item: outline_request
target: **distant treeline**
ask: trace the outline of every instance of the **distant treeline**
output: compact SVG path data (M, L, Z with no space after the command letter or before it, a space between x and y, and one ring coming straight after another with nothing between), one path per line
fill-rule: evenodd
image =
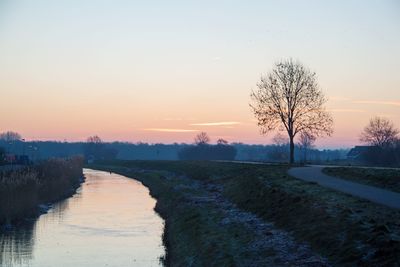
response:
M237 151L235 147L231 145L225 144L209 145L211 144L199 144L195 145L191 145L185 146L178 151L178 158L182 160L234 160L236 156Z
M55 157L69 157L75 155L86 155L95 154L94 156L100 159L114 159L112 158L131 160L179 160L182 156L183 151L195 145L181 144L176 143L170 144L157 144L139 143L117 142L104 142L98 147L93 147L93 144L85 142L66 142L44 141L24 142L16 141L11 144L4 142L0 142L0 147L3 147L5 151L20 154L27 154L29 158L34 160ZM235 160L264 161L288 161L288 145L252 145L240 143L231 143L230 146L236 148ZM342 160L346 159L348 150L324 150L310 149L307 154L307 161L316 162L322 162ZM300 149L296 149L295 159L302 162L302 153ZM219 145L209 145L213 147Z
M38 164L20 169L4 171L0 171L0 226L4 224L11 224L19 221L24 218L34 216L38 213L38 205L42 203L51 203L71 195L79 185L83 177L82 169L84 161L82 157L75 157L68 159L49 159Z
M289 158L289 144L277 145L275 144L271 145L250 145L246 144L236 143L234 146L237 150L236 160L251 161L259 161L282 162L288 162ZM307 157L308 158L304 159L304 152L302 148L296 147L294 156L296 161L301 162L307 161L308 162L320 163L340 161L346 160L349 149L325 149L321 150L312 148L307 150Z

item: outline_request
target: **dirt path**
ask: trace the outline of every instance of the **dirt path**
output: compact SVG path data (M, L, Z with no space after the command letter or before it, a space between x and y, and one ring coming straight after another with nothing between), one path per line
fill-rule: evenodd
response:
M310 166L308 167L301 167L291 168L288 172L291 176L307 181L311 182L315 182L322 186L337 190L358 197L366 199L379 204L398 209L400 209L400 193L398 193L383 189L371 186L361 184L330 176L322 173L323 166Z

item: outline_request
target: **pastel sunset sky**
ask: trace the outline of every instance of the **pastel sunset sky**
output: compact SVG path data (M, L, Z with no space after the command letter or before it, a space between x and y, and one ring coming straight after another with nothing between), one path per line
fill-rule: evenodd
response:
M320 86L328 98L327 108L333 113L335 134L331 137L318 140L318 147L350 147L358 143L359 133L372 116L385 116L400 127L400 2L395 0L369 1L249 1L222 0L186 1L71 0L65 1L43 0L0 0L0 131L11 130L18 131L28 140L58 140L81 141L96 133L105 140L138 141L156 143L191 142L198 131L207 131L214 141L221 137L233 142L268 144L274 135L261 136L249 106L251 88L255 88L261 74L267 73L278 59L293 57L317 73Z

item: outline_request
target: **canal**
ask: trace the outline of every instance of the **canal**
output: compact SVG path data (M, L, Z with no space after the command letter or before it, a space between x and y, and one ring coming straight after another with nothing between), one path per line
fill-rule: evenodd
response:
M86 179L75 195L70 198L55 204L47 213L42 215L32 224L9 231L0 235L0 266L32 267L75 266L87 267L112 266L161 266L160 259L165 253L165 249L162 243L162 235L164 227L164 222L153 209L156 202L149 194L148 189L139 182L123 176L95 170L85 169L84 172Z

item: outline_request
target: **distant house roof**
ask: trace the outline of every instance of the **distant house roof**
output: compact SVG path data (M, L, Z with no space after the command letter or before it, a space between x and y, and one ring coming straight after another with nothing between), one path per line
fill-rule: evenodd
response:
M347 155L347 158L350 159L359 159L360 156L370 148L372 147L370 146L356 146L350 150Z

